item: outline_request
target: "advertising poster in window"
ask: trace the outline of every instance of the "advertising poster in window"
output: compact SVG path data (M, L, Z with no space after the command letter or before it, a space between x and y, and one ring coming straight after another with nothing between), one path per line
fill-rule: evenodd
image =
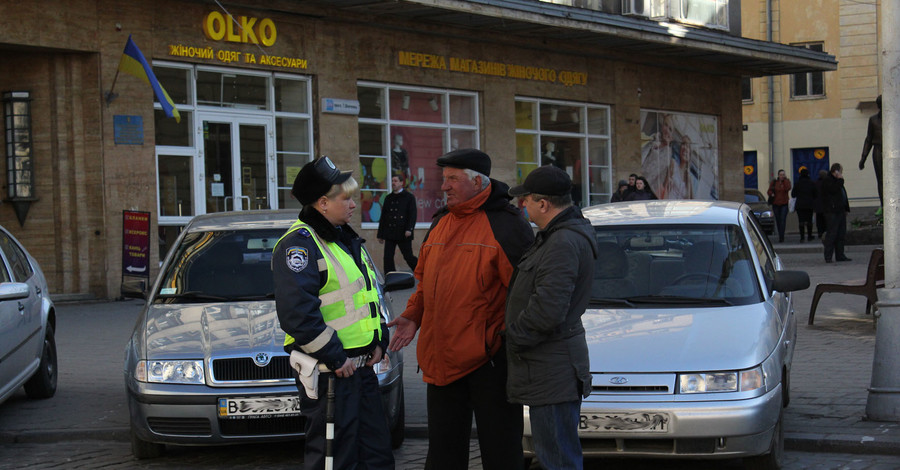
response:
M717 120L716 116L641 110L642 174L648 181L651 189L659 199L707 199L718 200L718 157Z

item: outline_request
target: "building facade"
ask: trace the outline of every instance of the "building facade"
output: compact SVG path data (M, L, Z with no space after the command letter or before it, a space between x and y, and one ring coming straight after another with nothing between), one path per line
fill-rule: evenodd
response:
M117 297L124 280L151 279L171 243L191 217L208 212L300 207L289 192L294 175L314 156L329 155L339 167L353 169L362 191L355 226L372 241L392 173L403 172L418 201L418 241L443 201L435 158L454 148L478 147L493 157L492 177L514 185L539 165L554 164L566 170L574 179L573 199L582 206L607 202L617 182L631 173L644 174L660 197L742 200L742 131L741 77L834 70L834 57L820 52L740 37L740 2L675 0L606 1L416 0L393 1L327 0L252 2L74 0L0 5L0 65L5 107L23 115L7 116L5 201L0 206L0 223L14 232L42 264L53 293ZM148 85L133 76L116 73L129 35L142 52L179 111L180 121L167 116ZM136 214L149 216L149 231L133 228L129 221ZM125 265L134 257L145 257L149 273ZM134 244L131 236L144 234L148 245ZM376 260L380 246L369 243ZM26 191L14 193L24 178Z
M833 162L842 164L851 207L876 209L879 201L871 153L863 170L858 169L869 117L878 112L875 100L881 92L880 63L879 0L864 2L848 0L743 0L742 5L742 29L744 37L764 39L770 34L773 41L833 54L840 64L839 70L747 79L743 87L744 143L745 160L748 167L745 185L765 191L770 180L779 169L784 169L792 181L796 180L800 168L808 168L815 180L819 169L828 169Z

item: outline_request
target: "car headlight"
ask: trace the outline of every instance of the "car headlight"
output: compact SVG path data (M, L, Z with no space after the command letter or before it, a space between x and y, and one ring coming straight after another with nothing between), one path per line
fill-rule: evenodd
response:
M373 366L373 369L376 374L384 373L388 371L393 367L389 353L384 353L381 361Z
M684 394L701 393L732 392L740 391L745 392L765 387L765 378L761 366L752 369L741 371L690 373L679 375L680 393Z
M135 379L142 382L161 383L192 384L205 384L205 378L203 361L199 360L177 360L173 361L139 361L135 369L134 374Z
M769 218L773 217L773 212L771 211L765 211L760 214L760 218Z

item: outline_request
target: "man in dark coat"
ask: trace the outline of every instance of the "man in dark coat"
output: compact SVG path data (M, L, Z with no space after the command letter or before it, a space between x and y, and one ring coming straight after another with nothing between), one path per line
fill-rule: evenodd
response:
M808 169L804 168L800 170L800 176L791 191L791 196L796 198L795 207L795 211L798 217L800 236L800 242L804 242L804 231L809 235L805 238L812 242L812 220L814 207L814 203L816 196L816 187L810 178Z
M403 188L405 176L402 172L391 177L392 192L385 199L377 232L377 238L379 242L384 244L383 268L385 272L396 271L394 260L395 248L399 246L401 253L410 269L414 271L418 260L413 253L412 246L413 235L416 221L417 205L415 196Z
M844 241L846 233L846 215L850 209L847 194L845 188L841 164L836 163L831 166L830 173L826 177L822 185L824 196L824 209L828 219L828 229L824 241L824 256L826 263L831 263L833 254L838 262L851 260L844 255Z
M581 318L590 299L595 258L598 250L591 224L572 203L570 192L572 182L566 172L553 166L544 166L532 171L522 184L509 190L509 195L522 198L530 219L540 228L534 243L523 255L510 283L506 307L508 373L507 392L510 402L528 405L534 451L545 469L581 469L583 458L578 434L581 400L590 394L591 378L587 344Z

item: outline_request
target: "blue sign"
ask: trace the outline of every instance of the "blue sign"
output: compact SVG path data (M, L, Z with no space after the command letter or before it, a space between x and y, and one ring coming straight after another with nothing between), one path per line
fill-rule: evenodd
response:
M144 141L142 116L134 115L114 115L114 137L116 145L143 145Z

